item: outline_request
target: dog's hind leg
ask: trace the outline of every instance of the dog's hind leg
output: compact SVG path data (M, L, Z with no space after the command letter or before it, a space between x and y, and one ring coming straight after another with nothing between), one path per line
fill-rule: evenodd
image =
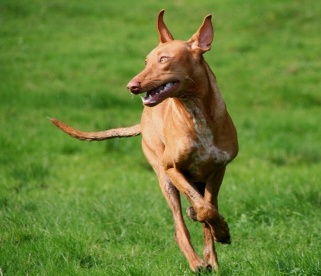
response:
M159 179L159 183L163 194L166 199L169 206L172 212L174 221L175 233L175 239L178 245L188 261L190 267L192 271L197 272L202 271L200 270L206 269L206 265L200 257L196 253L191 243L190 238L189 232L185 224L182 214L181 204L179 191L177 189L171 182L169 178L164 174L160 174L162 175L158 175Z

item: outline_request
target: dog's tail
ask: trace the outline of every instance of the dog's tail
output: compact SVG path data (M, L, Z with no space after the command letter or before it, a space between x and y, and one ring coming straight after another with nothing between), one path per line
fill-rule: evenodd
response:
M105 131L93 132L84 132L73 128L58 120L53 118L49 118L52 122L54 124L63 131L72 137L80 140L93 141L100 141L108 139L126 137L131 137L136 136L141 134L141 128L140 124L135 125L130 127L120 128L110 129Z

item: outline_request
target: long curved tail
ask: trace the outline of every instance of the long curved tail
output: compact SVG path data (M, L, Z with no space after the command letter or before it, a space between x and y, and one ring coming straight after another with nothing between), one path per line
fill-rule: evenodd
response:
M129 127L112 129L104 131L94 132L84 132L73 128L58 120L54 118L49 118L52 122L54 124L63 131L72 137L80 140L93 141L100 141L108 139L126 137L131 137L136 136L141 134L141 128L140 124L139 124Z

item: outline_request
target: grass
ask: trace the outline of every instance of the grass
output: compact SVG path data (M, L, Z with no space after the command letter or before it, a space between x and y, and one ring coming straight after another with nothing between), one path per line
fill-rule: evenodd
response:
M321 203L320 181L321 145L320 110L321 105L320 60L320 22L321 4L316 1L252 1L165 1L161 3L118 1L114 2L62 1L47 1L35 0L28 4L18 0L1 0L0 5L0 149L0 275L192 275L184 258L173 240L172 218L159 189L155 175L146 163L140 148L140 138L114 140L98 143L85 143L71 139L53 127L46 117L51 115L84 130L98 130L137 123L140 118L142 106L139 98L131 98L125 88L128 81L143 68L144 57L157 43L155 24L157 12L164 7L167 11L165 20L175 37L187 40L198 28L206 14L214 13L215 39L212 51L206 54L206 58L216 74L227 105L238 129L240 144L240 155L228 168L220 196L220 210L229 222L233 241L231 246L217 245L220 263L219 275L321 275L320 229ZM201 225L187 221L196 249L201 253L202 247ZM188 206L184 199L184 208Z

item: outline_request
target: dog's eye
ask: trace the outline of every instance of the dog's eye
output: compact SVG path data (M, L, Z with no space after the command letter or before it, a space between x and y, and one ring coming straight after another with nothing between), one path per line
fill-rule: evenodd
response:
M164 56L162 56L159 61L161 63L165 63L168 59L168 57Z

